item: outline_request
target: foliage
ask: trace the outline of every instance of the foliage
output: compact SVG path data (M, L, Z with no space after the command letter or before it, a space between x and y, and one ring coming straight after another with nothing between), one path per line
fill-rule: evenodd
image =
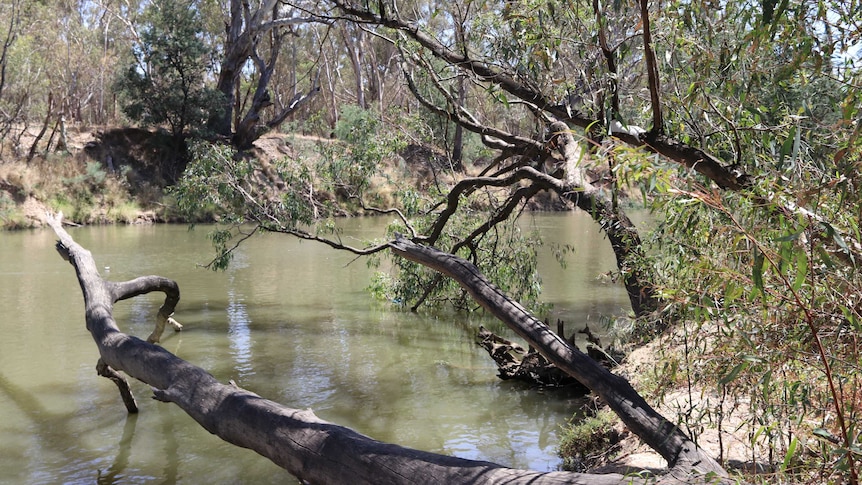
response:
M23 227L25 221L23 215L19 212L13 199L5 192L0 192L0 227L12 229Z
M618 445L623 437L616 425L618 421L616 415L608 409L604 408L585 416L579 414L573 417L572 421L562 428L560 435L559 454L564 460L562 466L564 470L579 472L585 472L613 458L614 453L619 449Z
M541 312L548 309L540 302L541 280L536 270L537 260L537 247L542 244L539 233L524 231L515 219L506 220L466 245L462 243L476 228L476 221L486 220L488 208L477 208L460 212L455 220L450 221L444 234L434 245L446 248L476 264L480 271L504 291L535 312ZM446 305L463 310L476 310L475 301L456 283L423 266L401 258L392 258L391 262L396 270L395 276L389 278L379 275L372 288L376 294L406 305L416 306L423 304L434 307ZM433 220L427 216L414 221L419 231ZM390 235L398 232L405 233L405 228L399 224L393 224L388 231Z
M143 209L154 210L156 206L139 203L138 195L121 175L107 172L105 167L82 156L73 156L66 154L53 154L44 159L38 158L27 164L23 162L12 162L0 164L0 228L13 229L38 225L41 213L26 212L25 206L19 205L20 200L32 200L43 204L53 211L62 211L68 220L81 224L96 223L132 222L136 220ZM153 211L153 218L158 215Z
M779 102L765 102L756 111L761 130L732 133L725 146L733 152L733 136L739 136L739 147L754 151L752 168L757 181L750 191L767 197L752 197L750 193L719 193L680 172L642 158L624 166L628 180L651 187L655 212L660 221L652 239L658 259L667 313L686 324L681 343L685 355L668 354L665 386L711 383L721 397L717 413L707 410L685 424L695 435L706 421L721 423L721 408L745 401L750 406L751 446L759 460L797 479L808 479L827 470L822 480L851 475L858 464L857 450L862 444L856 424L862 405L858 391L859 350L858 303L862 298L856 249L859 200L851 195L855 191L857 174L838 157L828 156L828 146L845 145L847 133L833 130L843 114L832 98L811 96L823 89L806 82L786 86ZM792 99L822 102L809 108L821 112L814 118L785 116ZM749 88L749 97L776 97L773 83L763 83L762 89ZM804 204L807 210L787 211L797 203ZM762 125L768 115L776 125ZM816 84L830 83L829 79L819 79ZM844 90L839 83L830 89Z
M170 192L176 199L180 213L193 220L199 220L205 214L210 214L220 225L209 235L218 253L211 265L212 269L225 269L231 260L233 248L257 229L288 231L314 222L315 206L308 198L311 181L311 173L308 168L285 158L275 165L276 176L283 185L280 192L270 191L260 177L259 167L251 159L240 154L229 146L197 141L191 147L192 159L178 184ZM252 222L257 223L250 232L244 224Z
M157 0L148 6L146 12L149 23L142 32L140 45L135 50L135 62L128 66L124 74L117 82L117 87L125 98L124 111L131 119L154 125L168 124L174 137L178 139L189 129L195 132L200 132L209 118L220 105L220 93L213 89L205 87L204 82L210 65L210 52L201 37L203 26L194 1L180 2Z
M692 191L687 202L674 199L664 204L667 216L661 227L661 246L674 251L668 256L666 296L673 302L667 311L677 312L677 317L693 323L686 335L686 367L680 370L688 382L713 382L727 400L746 399L751 407L752 444L769 452L759 459L778 468L787 469L786 459L794 463L793 473L804 476L829 463L837 473L850 471L849 452L861 445L855 425L860 414L859 375L860 357L856 342L861 329L856 322L862 282L838 240L824 241L818 233L820 224L804 217L764 217L762 208L736 204L731 212L726 199ZM821 463L812 458L822 456L827 462ZM829 238L841 237L833 231Z
M366 192L372 181L372 177L381 173L381 165L404 147L404 141L397 131L384 129L378 115L372 111L364 110L355 106L347 106L341 112L341 117L336 125L334 132L337 142L330 144L324 144L320 146L322 156L318 164L318 173L332 190L347 198L360 200L368 196Z

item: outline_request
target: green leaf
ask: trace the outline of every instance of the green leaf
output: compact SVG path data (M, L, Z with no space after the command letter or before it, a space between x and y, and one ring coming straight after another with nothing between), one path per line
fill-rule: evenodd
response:
M777 238L774 239L775 242L786 242L793 241L797 240L802 233L804 231L799 231L799 232L788 234L784 236Z
M817 247L816 250L820 259L821 263L829 269L834 269L835 265L825 248L821 247Z
M749 362L745 361L738 364L726 375L719 380L719 385L724 386L736 379L741 372L748 368Z
M847 307L842 305L841 308L843 314L845 318L850 324L853 329L858 332L862 331L862 325L860 325L860 322L856 315L852 310Z
M779 156L779 163L783 163L785 158L792 153L797 129L796 127L792 127L780 149Z
M846 254L850 255L852 261L853 255L849 248L844 239L839 232L835 230L833 226L825 222L820 223L826 229L827 237L831 236L833 240Z
M763 273L763 268L765 260L764 256L760 250L755 246L754 253L754 258L752 272L752 280L755 286L755 290L759 290L763 294L765 294L764 290ZM752 295L756 294L753 290Z
M798 445L798 439L794 436L791 441L789 445L782 464L780 470L783 474L787 470L791 462L793 456Z
M808 274L808 255L803 251L801 250L796 253L796 275L792 285L793 291L798 291L803 285Z
M813 430L813 434L818 437L823 438L831 442L836 443L838 442L838 438L834 436L831 432L823 428L817 428Z
M798 160L800 147L801 143L801 131L798 127L794 130L795 132L794 141L791 155L791 159L790 166L793 167L795 166Z
M786 271L792 257L793 251L793 244L786 242L780 245L779 254L779 270L780 274L785 274Z

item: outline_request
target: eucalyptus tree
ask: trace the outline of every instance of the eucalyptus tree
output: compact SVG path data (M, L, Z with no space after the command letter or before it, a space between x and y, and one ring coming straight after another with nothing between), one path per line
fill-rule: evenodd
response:
M28 141L29 146L19 146L19 154L28 153L31 159L37 152L53 148L66 148L62 134L65 122L87 122L96 121L99 109L96 99L105 91L98 81L104 78L104 66L101 61L113 57L117 50L102 48L101 34L95 27L94 5L80 2L15 2L6 2L1 8L4 20L0 29L0 128L0 135L16 145L32 130L36 141ZM113 78L114 71L110 70L108 79Z
M10 95L10 67L12 63L13 47L21 32L22 16L22 2L14 1L3 6L4 14L7 21L3 27L2 33L3 37L2 50L0 54L0 106L2 106L2 119L0 119L0 138L5 139L13 127L13 123L17 121L18 115L22 111L23 97L18 96L18 102L13 101L14 97Z
M124 111L130 118L149 124L167 124L174 139L180 144L189 129L199 129L209 117L214 106L218 107L217 93L204 84L209 67L210 57L208 49L199 36L204 24L192 2L181 3L156 0L147 7L148 22L141 28L140 42L136 49L134 62L126 68L125 74L117 83L118 90L125 96Z
M215 132L231 140L237 148L246 149L267 130L277 127L292 113L319 91L318 77L315 72L306 78L307 90L298 92L288 99L273 100L269 86L284 44L290 35L296 35L300 25L318 21L313 15L303 15L305 11L301 6L288 8L284 2L269 0L250 2L231 0L222 14L224 18L225 35L220 56L216 89L223 94L222 111L210 120L210 125ZM244 99L242 93L242 79L251 72L248 81L252 87L250 99ZM277 108L267 119L263 119L263 110L273 106Z

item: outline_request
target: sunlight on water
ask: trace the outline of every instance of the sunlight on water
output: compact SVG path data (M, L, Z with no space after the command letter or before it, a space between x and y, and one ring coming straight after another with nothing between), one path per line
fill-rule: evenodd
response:
M253 373L252 356L252 340L248 316L245 306L232 290L228 292L229 298L227 308L228 326L229 324L228 336L230 343L231 353L235 362L235 369L239 377L244 377Z
M70 233L91 252L107 278L117 281L151 273L176 279L183 295L174 317L186 327L182 333L166 332L162 346L225 381L232 379L245 388L290 407L314 410L320 417L378 439L430 451L495 462L514 467L553 471L560 463L555 454L558 428L571 416L578 400L564 391L538 391L497 379L493 363L473 341L479 324L511 338L513 333L483 316L423 311L413 313L370 299L365 291L371 271L360 261L322 246L273 235L254 238L242 247L231 269L217 274L198 267L212 254L204 226L190 232L183 225L74 228ZM200 427L177 407L152 400L148 385L131 382L142 412L128 417L112 383L95 375L97 349L84 328L82 297L72 268L55 254L53 232L43 230L0 234L0 326L4 338L0 340L0 483L250 483L284 483L291 480L283 470L253 452L224 443ZM544 296L555 304L550 318L562 318L575 325L599 323L603 315L626 312L625 292L599 277L614 267L610 248L588 217L571 214L541 215L523 221L555 240L574 246L567 271L561 270L548 250L540 253L540 270L545 285ZM164 296L152 294L117 303L114 314L122 330L145 338ZM344 220L346 236L379 237L388 221L381 219Z

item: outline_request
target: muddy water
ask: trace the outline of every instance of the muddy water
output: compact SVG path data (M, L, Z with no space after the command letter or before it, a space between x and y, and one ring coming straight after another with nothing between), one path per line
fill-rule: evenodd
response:
M211 254L204 226L190 232L185 226L80 227L69 232L91 251L107 278L122 280L144 274L157 274L177 279L183 295L175 316L187 329L180 334L168 333L163 345L169 350L216 375L292 408L311 408L323 419L348 426L374 438L426 450L540 470L556 470L557 430L572 414L574 398L564 392L540 392L496 379L493 363L472 341L479 323L506 335L506 329L480 315L402 311L388 303L372 300L365 291L370 272L362 262L319 245L279 236L261 236L243 247L228 272L214 273L196 267ZM147 385L132 382L142 412L128 417L112 383L95 375L96 348L84 327L82 297L71 267L56 254L51 230L0 233L0 483L296 483L285 472L255 453L224 443L201 428L175 406L150 400ZM599 322L602 316L626 312L625 291L596 277L615 267L607 244L588 217L576 214L528 215L523 227L538 228L548 240L571 244L575 251L566 270L559 268L550 251L543 248L540 265L545 299L555 304L552 316L572 322ZM161 299L154 295L117 303L115 317L124 330L145 338ZM344 220L346 235L360 239L378 237L386 221L379 219Z

